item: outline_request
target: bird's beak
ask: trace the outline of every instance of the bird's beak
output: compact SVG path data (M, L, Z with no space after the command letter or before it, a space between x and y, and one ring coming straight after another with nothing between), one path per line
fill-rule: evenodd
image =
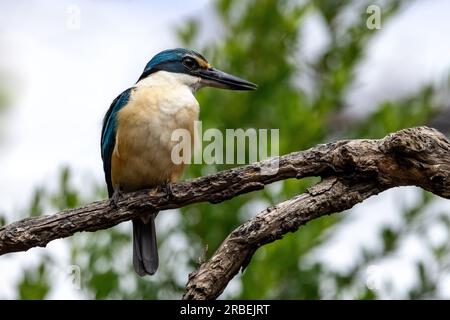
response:
M257 85L248 81L226 73L222 71L212 68L207 69L201 69L198 73L202 80L201 81L203 85L207 86L220 88L232 90L257 90Z

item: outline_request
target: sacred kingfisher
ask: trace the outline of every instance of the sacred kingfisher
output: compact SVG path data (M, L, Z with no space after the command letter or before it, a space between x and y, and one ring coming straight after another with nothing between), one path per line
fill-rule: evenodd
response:
M186 129L194 136L194 122L198 119L199 105L194 96L195 92L201 88L207 86L235 90L255 90L257 85L213 68L203 56L192 50L179 48L160 52L149 61L135 85L121 93L112 103L104 117L101 138L101 154L109 197L115 202L122 192L129 192L166 184L178 180L183 170L183 164L174 164L171 158L171 152L176 143L171 138L173 130ZM133 264L136 272L141 276L155 274L159 264L154 221L158 213L152 212L146 216L133 220Z

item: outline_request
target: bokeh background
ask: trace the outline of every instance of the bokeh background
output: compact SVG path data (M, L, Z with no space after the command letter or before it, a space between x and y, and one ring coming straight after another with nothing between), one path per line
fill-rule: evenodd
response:
M251 93L232 93L206 88L198 93L204 128L280 128L280 154L308 148L317 144L347 138L378 138L402 128L419 125L434 126L446 134L450 132L449 54L450 0L410 1L374 1L338 0L314 1L265 0L123 1L116 0L30 1L0 2L0 226L28 216L52 213L106 197L99 146L102 117L113 99L136 81L147 61L160 50L173 47L189 47L202 53L218 68L258 83L260 89ZM390 190L368 200L349 211L315 220L296 232L258 250L247 269L232 281L221 297L227 299L379 299L450 298L450 203L415 187ZM71 238L53 241L47 247L0 256L0 299L176 299L181 295L189 273L194 270L206 247L209 257L230 231L263 209L302 192L318 179L304 179L276 183L261 191L239 197L221 204L200 204L159 214L157 224L161 264L155 277L138 278L131 266L131 223L125 223L109 230L77 234ZM183 178L196 177L228 168L220 165L192 165ZM381 11L381 29L367 28L367 7L375 4Z

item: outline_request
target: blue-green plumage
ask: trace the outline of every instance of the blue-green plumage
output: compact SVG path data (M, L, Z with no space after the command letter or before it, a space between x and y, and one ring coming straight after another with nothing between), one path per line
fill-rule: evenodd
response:
M159 53L152 58L145 67L143 72L138 81L144 78L157 71L162 70L170 72L179 73L189 73L190 70L189 67L183 64L183 58L189 55L193 56L197 56L206 61L206 59L200 54L192 50L181 48L171 49L165 50Z
M139 219L133 219L133 263L136 271L139 275L154 274L159 264L157 249L155 227L154 219L156 215L152 215L146 223ZM129 102L131 93L134 88L129 88L116 97L105 115L103 122L103 126L101 136L101 152L106 183L109 197L112 197L115 191L112 182L112 157L115 146L118 123L118 115L121 109L125 107Z
M112 183L111 174L111 160L113 151L115 146L117 126L117 116L119 111L128 103L132 88L129 88L123 92L117 97L113 101L104 118L103 122L103 126L101 136L101 154L103 162L103 165L108 192L109 197L113 196L114 191Z

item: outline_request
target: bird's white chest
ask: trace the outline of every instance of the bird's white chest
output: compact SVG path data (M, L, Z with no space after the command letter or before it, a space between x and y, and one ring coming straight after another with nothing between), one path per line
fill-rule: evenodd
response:
M198 103L191 91L185 88L159 87L157 88L137 88L131 97L130 102L119 114L119 126L122 125L129 129L139 131L142 137L149 135L152 136L159 136L160 140L162 139L168 143L172 139L164 139L169 135L171 136L173 131L179 129L189 129L194 121L198 119L199 107ZM132 121L126 119L131 117Z
M115 148L113 154L113 179L125 189L131 190L146 187L173 179L175 172L181 171L180 166L175 165L171 158L172 150L177 142L172 139L173 133L179 129L188 130L194 137L194 121L198 120L199 106L191 90L185 86L148 86L135 88L128 104L118 113L118 125Z

